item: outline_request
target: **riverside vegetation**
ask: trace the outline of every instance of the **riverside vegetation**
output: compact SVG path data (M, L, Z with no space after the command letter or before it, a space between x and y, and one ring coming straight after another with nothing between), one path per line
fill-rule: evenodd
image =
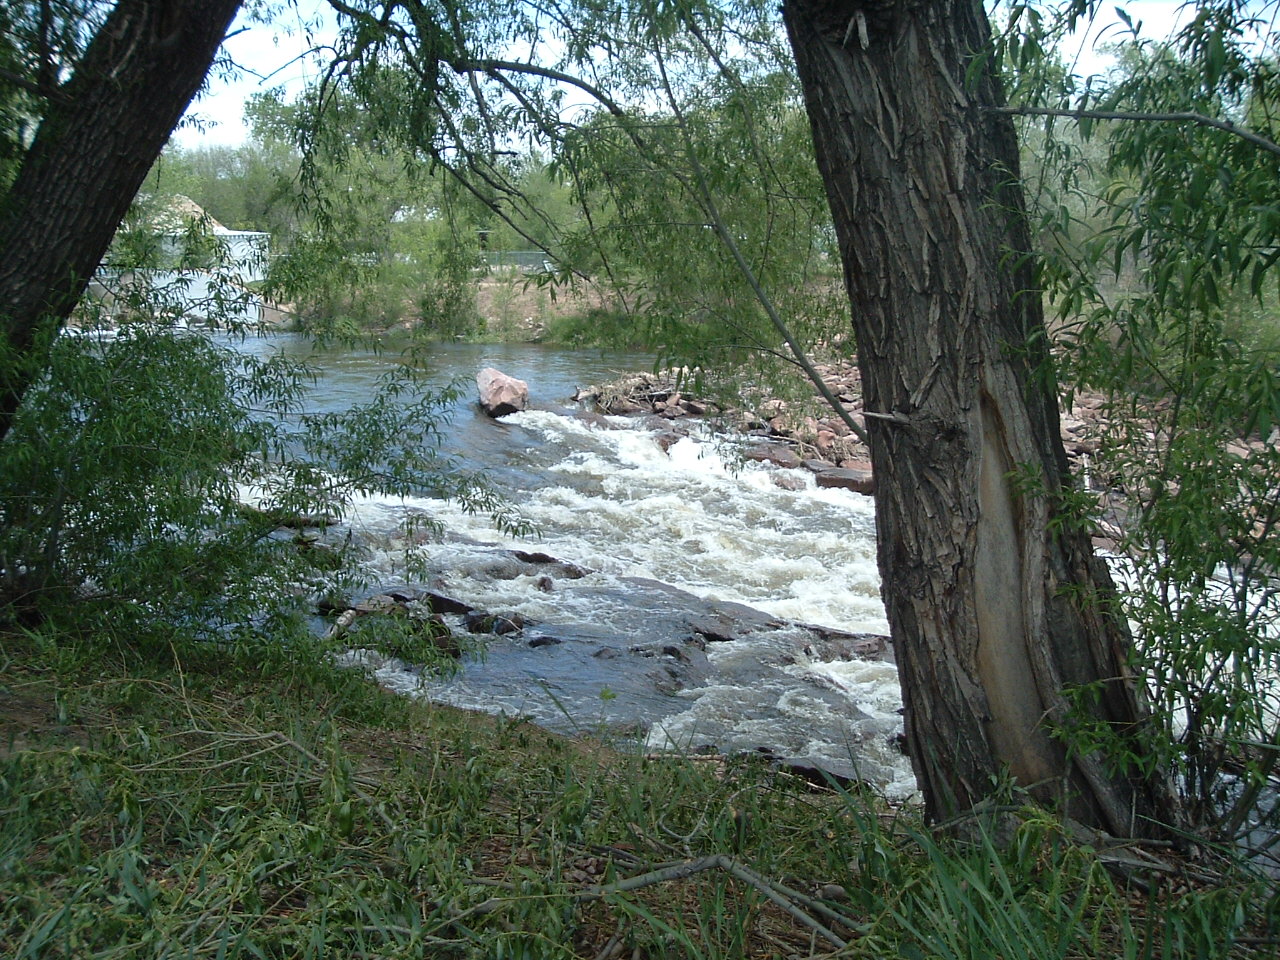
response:
M478 716L385 694L358 672L336 668L317 641L263 646L192 644L177 636L73 636L9 631L0 668L0 952L14 958L228 957L742 958L746 957L1089 958L1272 957L1280 941L1280 908L1268 882L1227 869L1212 854L1189 862L1158 846L1106 844L1008 796L951 839L924 828L914 806L894 808L858 790L796 779L755 760L639 755L588 737L561 739L522 721Z
M1056 310L1055 357L1033 374L1104 395L1117 414L1094 471L1132 505L1117 549L1130 557L1132 587L1120 601L1137 634L1132 668L1152 686L1151 722L1090 725L1087 709L1109 674L1069 691L1077 707L1055 731L1077 756L1107 756L1106 776L1177 780L1188 832L1118 845L1037 811L997 776L971 783L989 799L939 832L855 789L805 784L747 761L654 758L389 698L357 673L336 669L324 644L289 627L299 599L343 558L278 535L278 516L326 515L363 491L454 493L483 510L502 506L431 455L429 418L397 405L416 388L404 381L349 417L308 417L298 409L305 371L245 362L142 327L111 346L76 349L56 334L101 248L74 270L58 265L28 314L4 304L17 338L0 357L6 419L0 461L3 656L0 660L0 952L17 956L653 956L1160 957L1275 956L1278 938L1276 886L1256 872L1275 842L1277 603L1280 451L1263 442L1280 418L1275 359L1275 68L1245 5L1204 6L1172 42L1153 46L1131 22L1119 72L1105 82L1080 82L1056 60L1047 10L1016 4L991 53L1008 66L1011 109L1063 121L1019 121L1038 151L1025 185L1049 185L1030 207L1044 268L1017 293L1043 284ZM495 4L447 25L407 0L431 29L415 35L353 7L334 81L289 104L267 95L254 106L256 143L286 155L282 175L249 166L263 204L242 218L200 198L221 220L289 238L270 284L326 335L413 318L438 337L478 335L469 294L483 232L504 231L554 251L562 275L608 278L608 307L564 326L566 340L634 329L673 361L739 379L802 362L778 345L835 343L850 319L832 284L835 240L773 5L741 6L749 31L696 4L641 5L624 30L596 5L551 2L565 24L626 36L610 81L654 112L596 111L574 128L543 124L538 154L512 159L503 149L548 90L496 61L458 61L458 50L507 51L528 10ZM0 176L7 277L31 275L19 257L61 248L29 231L52 223L38 173L23 179L29 149L61 155L56 130L84 130L94 116L47 124L89 99L50 93L60 74L108 102L116 90L81 55L107 4L16 4L0 13ZM1095 525L1098 503L1070 487L1045 542ZM453 82L478 84L481 63L520 107L494 112ZM1022 464L1003 479L1030 502L1047 491ZM575 38L556 67L580 68L598 49ZM121 205L135 191L132 183L83 176ZM243 511L240 486L266 489L271 510ZM120 0L124 26L148 23L149 3ZM99 136L79 168L114 169ZM841 55L866 60L890 48L863 40ZM513 330L532 314L497 291ZM1233 841L1255 835L1254 863L1238 863ZM103 110L98 130L141 143ZM187 5L179 18L199 27L211 5ZM168 55L144 30L135 49ZM1193 126L1158 118L1193 109ZM875 84L900 95L914 82ZM905 5L914 17L943 5Z

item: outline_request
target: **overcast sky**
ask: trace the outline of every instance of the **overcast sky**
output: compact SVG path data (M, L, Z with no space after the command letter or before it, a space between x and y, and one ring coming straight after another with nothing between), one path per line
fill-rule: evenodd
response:
M315 59L306 55L313 44L332 43L336 33L333 18L323 0L298 0L296 8L287 9L273 24L265 25L238 20L233 30L243 30L225 43L224 52L241 68L237 79L211 75L206 94L193 104L182 127L174 135L173 140L184 148L219 145L239 145L248 138L243 119L243 106L252 95L283 85L289 97L295 95L310 81L318 78L321 68ZM1075 62L1078 73L1099 72L1107 62L1095 49L1098 44L1116 39L1117 19L1101 17L1092 32L1080 36L1063 50L1064 57ZM1145 36L1166 36L1176 24L1185 0L1135 0L1121 4L1135 21L1143 21Z
M205 94L193 102L181 126L173 135L173 141L185 148L215 145L237 145L246 141L248 133L243 121L243 107L252 95L283 86L290 96L300 92L308 82L318 79L321 68L314 57L306 55L313 45L333 42L336 32L333 18L322 0L298 0L296 7L289 7L270 25L248 22L243 16L233 25L231 38L223 44L223 59L228 57L239 67L234 78L226 76L227 71L216 69L210 76Z

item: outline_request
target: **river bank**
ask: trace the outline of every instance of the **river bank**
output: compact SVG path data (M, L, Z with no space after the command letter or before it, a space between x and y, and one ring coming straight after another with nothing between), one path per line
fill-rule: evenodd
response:
M1275 915L1264 886L1228 871L1206 885L1204 865L1152 859L1160 896L1131 891L1104 868L1115 857L1103 846L1083 844L1045 814L1028 812L1007 848L934 839L912 811L780 773L748 758L713 760L617 752L588 737L564 738L529 725L390 696L356 672L334 668L322 649L294 643L235 650L165 638L4 635L0 680L0 955L46 960L174 955L244 960L266 956L413 958L533 957L557 960L820 958L841 947L848 958L968 955L975 941L974 909L981 908L981 936L1008 956L1080 956L1208 956L1246 960L1273 955L1267 923Z

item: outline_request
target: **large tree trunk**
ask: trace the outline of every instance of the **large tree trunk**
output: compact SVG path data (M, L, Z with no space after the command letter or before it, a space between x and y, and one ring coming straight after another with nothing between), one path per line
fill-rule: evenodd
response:
M879 565L905 700L908 747L931 817L943 818L988 798L1005 772L1033 795L1092 825L1125 836L1153 833L1174 811L1162 781L1072 750L1052 732L1070 719L1064 690L1089 686L1096 694L1087 714L1125 739L1138 732L1144 715L1126 665L1129 635L1111 602L1115 590L1086 533L1064 510L1062 491L1072 482L1060 439L1056 396L1045 359L1043 320L1018 177L1017 143L1011 121L988 110L1003 101L989 58L992 37L980 0L784 0L784 14L797 62L841 249L861 365L876 477Z
M55 89L14 184L0 206L0 439L7 434L24 392L42 370L42 348L74 308L153 163L202 82L242 0L119 0L67 81Z

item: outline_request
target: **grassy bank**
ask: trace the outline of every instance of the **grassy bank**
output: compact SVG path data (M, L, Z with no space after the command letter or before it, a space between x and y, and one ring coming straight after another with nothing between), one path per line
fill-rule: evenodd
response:
M384 693L355 673L327 668L315 649L225 650L153 643L139 649L108 638L77 640L5 635L0 660L0 957L379 957L591 958L780 957L1274 957L1276 905L1267 886L1151 858L1145 851L1101 851L1072 841L1046 816L1023 814L1007 843L934 841L908 810L893 810L872 798L810 785L753 760L648 759L588 740L565 740L526 724L417 704Z

